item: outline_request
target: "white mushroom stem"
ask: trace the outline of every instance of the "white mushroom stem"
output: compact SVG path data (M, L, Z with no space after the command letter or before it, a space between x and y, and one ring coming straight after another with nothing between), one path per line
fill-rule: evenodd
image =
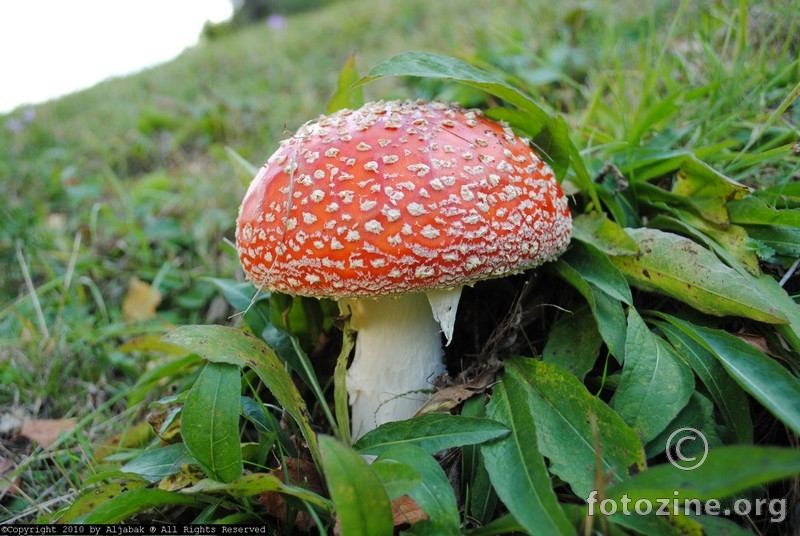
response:
M343 300L340 307L351 314L351 326L357 333L354 359L347 373L346 382L352 412L351 423L353 440L386 422L408 419L413 416L430 397L434 379L445 371L441 335L443 329L449 342L461 288L450 291L438 291L429 299L424 292L372 299ZM437 310L434 315L432 303Z

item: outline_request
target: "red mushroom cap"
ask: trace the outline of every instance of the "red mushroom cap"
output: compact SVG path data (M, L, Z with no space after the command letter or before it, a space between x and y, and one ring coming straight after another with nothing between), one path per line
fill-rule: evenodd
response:
M241 205L235 233L240 261L248 278L259 287L291 294L334 298L376 296L455 287L524 270L555 258L567 247L572 229L567 200L551 169L509 128L484 117L480 112L438 102L371 102L357 110L343 110L304 125L272 155L253 180Z

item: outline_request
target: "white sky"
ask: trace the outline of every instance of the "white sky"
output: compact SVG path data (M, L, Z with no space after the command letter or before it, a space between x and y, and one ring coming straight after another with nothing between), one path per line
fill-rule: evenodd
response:
M0 0L0 113L5 113L22 104L39 102L91 86L111 76L124 75L171 59L196 42L205 22L226 20L231 14L231 0Z

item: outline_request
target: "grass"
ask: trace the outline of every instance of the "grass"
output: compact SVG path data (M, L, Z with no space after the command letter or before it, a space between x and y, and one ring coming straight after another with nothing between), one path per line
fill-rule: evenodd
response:
M599 182L619 179L636 184L673 170L671 156L691 152L732 179L794 198L800 171L798 152L800 23L792 0L769 4L723 1L707 4L662 0L643 9L636 1L599 3L499 1L489 9L477 1L405 2L348 0L289 18L282 32L255 26L191 49L173 62L38 106L32 119L19 109L4 118L8 128L0 130L0 189L0 271L0 416L14 414L26 419L77 418L76 431L48 450L9 435L0 448L0 460L11 460L20 479L13 488L0 487L0 520L23 522L49 518L74 500L80 490L151 439L141 431L152 402L185 391L199 373L196 359L165 368L173 351L158 339L178 325L236 322L237 309L208 277L242 279L231 243L236 210L251 177L227 149L256 166L271 153L277 141L323 111L334 90L339 71L353 52L361 71L406 50L430 50L464 58L526 90L548 113L561 113L589 171ZM396 76L365 85L367 98L438 97L474 105L497 104L487 93L437 80ZM636 226L654 215L659 203L642 195L620 200L617 223ZM480 324L478 349L503 317L507 303L480 295L472 306L495 315ZM792 261L761 244L765 271L785 275ZM132 292L135 279L160 296L154 316L146 294ZM540 351L548 334L530 332L529 347ZM778 444L797 444L795 435L772 431ZM787 361L796 373L797 354L787 350ZM800 290L795 277L785 287L795 296ZM549 328L556 319L546 315L538 324ZM136 381L148 374L155 379L144 387Z

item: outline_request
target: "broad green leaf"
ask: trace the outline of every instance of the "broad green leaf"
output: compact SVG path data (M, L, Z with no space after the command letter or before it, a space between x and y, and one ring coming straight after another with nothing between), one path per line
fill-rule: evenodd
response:
M736 441L740 443L749 444L753 443L753 427L750 415L750 407L745 393L727 372L718 359L709 351L688 334L671 324L664 322L658 322L658 328L668 339L676 351L691 367L706 389Z
M144 481L136 481L134 480L121 483L117 482L95 486L87 486L85 481L82 487L83 491L61 515L55 519L55 522L62 524L71 523L75 522L99 508L106 502L128 492L145 487L148 484Z
M356 84L361 85L370 81L387 76L413 76L417 77L452 80L477 88L492 94L518 107L530 115L534 122L543 125L548 123L549 117L536 102L515 88L499 78L460 59L429 52L406 52L397 55L373 67L369 73Z
M573 232L572 237L576 240L589 244L609 255L635 255L639 253L638 245L622 227L607 218L604 213L580 214L573 219Z
M573 535L574 531L557 501L544 460L538 449L534 410L527 393L520 382L508 382L504 379L494 386L492 397L487 409L487 417L503 423L511 429L511 433L504 438L483 445L481 449L490 479L500 499L524 530L530 534Z
M629 479L607 489L607 498L619 501L626 495L633 503L639 499L649 499L656 505L658 499L673 498L678 499L682 505L683 499L720 500L745 491L756 486L791 477L800 474L800 452L794 449L771 447L737 446L726 446L710 450L707 457L702 464L692 470L684 470L667 463L655 466L633 476Z
M678 414L659 435L649 441L645 446L645 454L648 460L665 453L669 445L673 433L688 429L701 431L706 440L707 444L700 441L685 442L682 446L681 454L690 458L694 456L702 457L704 448L714 448L723 445L718 432L718 426L714 418L714 403L699 392L695 390L687 403Z
M585 306L564 315L550 330L546 344L542 352L542 358L544 362L558 366L570 372L578 379L582 379L592 368L598 357L603 340L598 330L596 322L590 308Z
M673 172L679 168L681 164L691 153L685 150L675 150L638 146L631 146L614 154L614 162L622 174L636 182L641 182Z
M477 524L483 524L489 522L492 518L496 509L498 498L489 478L479 445L464 445L461 450L462 482L462 494L465 504L465 516L475 520ZM486 413L486 398L475 396L464 402L461 412L461 416L484 418Z
M428 516L433 533L442 535L451 534L456 535L461 534L460 527L461 523L459 510L452 486L440 465L430 454L413 445L399 445L386 450L379 456L377 462L393 460L414 468L421 475L421 482L415 487L408 491L408 495Z
M456 58L428 52L404 52L377 65L356 84L360 85L379 78L389 76L408 76L452 80L487 92L517 107L529 115L531 123L531 130L550 129L550 117L533 99L494 75ZM590 196L596 206L600 205L595 192L593 184L578 150L568 139L567 151L573 166L577 184L586 195ZM562 139L559 134L552 139Z
M796 352L800 353L800 306L774 278L763 273L756 281L760 291L769 298L772 302L788 319L790 323L783 325L783 324L776 326L777 330L792 347Z
M741 387L778 419L796 433L800 435L800 381L776 361L744 341L724 331L697 326L676 318L662 315L672 324L695 340L715 356Z
M631 291L625 278L609 259L608 255L602 252L594 246L587 243L575 242L566 253L562 255L561 259L570 265L580 274L583 279L597 287L610 296L626 304L632 304Z
M747 225L746 227L748 234L752 239L757 240L775 250L778 254L794 258L800 255L800 228L784 226L771 226Z
M580 273L564 261L560 259L549 265L558 275L577 290L586 300L593 313L599 331L611 354L615 356L619 361L623 361L626 335L625 324L625 314L621 302L615 299L585 280Z
M739 224L760 225L769 225L800 228L800 209L778 209L767 204L764 200L754 196L749 196L732 201L727 204L727 209L731 222Z
M637 472L645 468L645 460L641 442L635 431L631 428L604 402L588 392L584 385L573 376L560 368L535 359L516 358L505 361L504 383L514 386L514 391L523 393L535 419L538 449L549 461L550 471L566 481L577 495L585 498L597 485L597 475L602 474L609 484L617 483L627 478L629 472Z
M725 205L729 202L749 194L750 189L731 180L694 156L689 156L684 160L679 169L672 189L672 193L685 197L703 218L720 225L725 225L729 223L728 212Z
M488 419L438 413L427 413L411 419L386 423L359 438L354 445L355 449L363 454L379 454L388 448L398 445L414 445L431 454L450 448L471 444L478 444L505 436L509 431L505 425Z
M706 534L717 536L753 536L753 532L739 525L732 520L721 517L709 515L702 515L700 516L692 516L692 520L701 525L705 535Z
M490 536L523 533L525 529L511 514L504 514L473 530L469 531L469 536Z
M730 267L740 272L745 271L754 276L760 275L761 271L759 261L752 247L752 241L744 228L737 225L717 226L688 211L672 208L668 210L675 216L658 215L647 222L649 227L685 235L705 245Z
M188 450L204 471L211 477L224 482L229 482L241 476L243 469L239 436L239 413L241 388L239 367L230 364L209 362L200 374L189 392L184 404L181 417L181 434Z
M323 413L326 417L330 426L335 429L336 421L331 411L310 359L301 346L297 337L281 329L277 328L272 324L267 324L261 333L263 340L275 353L281 360L289 365L291 371L296 374L313 393Z
M281 448L281 452L292 457L298 457L296 446L292 441L289 434L281 425L278 419L266 408L264 404L244 395L241 399L242 414L245 419L252 423L261 436L260 443L277 441Z
M528 114L519 109L507 107L493 107L485 110L486 117L509 125L516 133L529 139L535 153L551 166L557 178L567 190L567 184L562 182L569 167L571 158L570 143L566 121L560 116L552 116L545 125L532 123Z
M220 326L183 326L165 335L164 340L185 348L212 362L235 364L240 367L249 367L253 369L276 398L278 402L294 419L300 427L304 437L315 460L319 459L315 435L310 426L306 416L307 412L305 402L298 391L284 365L271 349L255 337L235 328Z
M739 316L769 323L786 323L786 317L758 287L752 278L742 274L722 263L717 256L690 239L655 229L637 228L626 231L636 241L641 251L640 256L611 257L612 262L619 268L632 285L646 291L659 292L685 303L705 313L718 316Z
M549 118L547 123L531 141L537 152L552 168L556 177L561 181L564 177L569 167L570 162L568 126L562 116L558 115Z
M618 508L616 513L608 517L609 522L612 527L623 527L630 530L621 532L625 536L631 535L631 531L635 534L658 536L703 536L702 526L692 519L685 516L668 516L651 514L647 515L639 515L635 513L635 501L627 507L634 515L626 515L620 505L616 503ZM652 508L657 509L660 505L655 503Z
M339 74L336 91L329 101L326 111L327 115L346 108L353 109L360 108L364 103L363 89L360 87L353 87L355 83L359 80L359 75L356 66L356 59L355 54L351 54Z
M323 471L341 530L341 534L360 536L375 536L392 535L393 525L390 501L382 482L363 458L351 448L332 437L323 435L318 438Z
M74 519L73 522L83 524L117 524L122 522L134 515L154 508L183 505L202 509L208 501L199 496L171 492L155 488L141 488L118 494L98 505L85 515Z
M236 497L250 497L266 492L276 492L283 495L294 497L329 512L333 510L332 502L305 488L288 484L274 475L266 473L250 473L228 483L224 483L207 479L201 480L191 487L182 489L180 493L189 494L213 493L224 492Z
M419 471L415 469L416 461L411 465L391 459L381 459L379 458L370 465L383 484L385 488L390 500L394 500L401 496L406 495L417 486L422 483L422 477Z
M694 389L694 378L689 367L675 352L670 345L653 334L633 307L629 310L625 357L620 382L611 400L610 404L624 420L638 432L644 443L657 436L678 414L688 401Z
M120 471L136 475L152 483L157 482L167 476L180 472L182 464L194 462L188 454L187 448L184 443L175 443L157 449L146 451L121 467Z

